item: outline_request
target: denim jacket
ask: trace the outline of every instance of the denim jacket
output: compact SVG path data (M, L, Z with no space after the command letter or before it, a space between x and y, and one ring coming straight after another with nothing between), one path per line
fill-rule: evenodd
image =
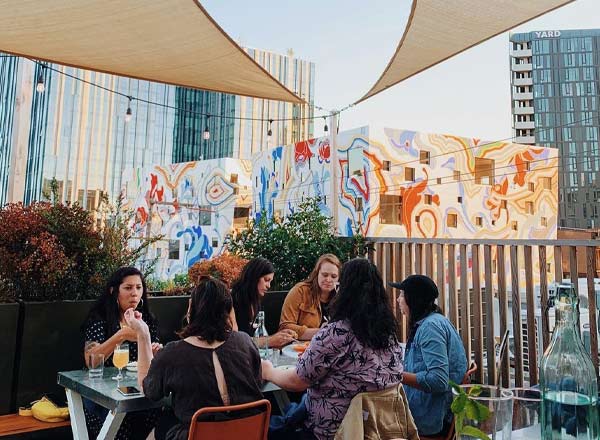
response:
M451 421L452 417L450 409L452 398L451 389L448 380L460 383L467 369L467 361L462 341L457 331L446 317L438 313L432 313L416 323L417 329L413 339L407 347L405 358L405 371L416 374L416 380L421 389L410 387L405 387L410 409L418 429L419 435L431 435L438 434L443 428L444 420Z

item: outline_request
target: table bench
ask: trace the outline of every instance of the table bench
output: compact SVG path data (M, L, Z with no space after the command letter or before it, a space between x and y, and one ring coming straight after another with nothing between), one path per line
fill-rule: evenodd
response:
M57 429L57 434L63 437L65 433L69 434L66 429L58 430L58 428L70 428L70 422L68 421L51 423L40 421L31 416L20 416L17 414L6 415L0 416L0 437L4 437L11 436L11 438L18 437L27 438L26 434ZM46 438L48 433L44 433L44 438Z

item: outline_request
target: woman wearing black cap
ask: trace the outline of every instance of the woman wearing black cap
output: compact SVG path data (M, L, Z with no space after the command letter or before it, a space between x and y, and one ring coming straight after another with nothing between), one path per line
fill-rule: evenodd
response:
M421 275L412 275L400 283L390 283L391 286L399 289L398 303L402 313L409 318L409 334L405 354L403 380L410 408L420 436L444 436L451 426L452 416L450 409L452 398L449 380L460 383L467 369L467 361L464 348L460 336L449 320L444 316L435 301L439 294L436 284L428 277Z

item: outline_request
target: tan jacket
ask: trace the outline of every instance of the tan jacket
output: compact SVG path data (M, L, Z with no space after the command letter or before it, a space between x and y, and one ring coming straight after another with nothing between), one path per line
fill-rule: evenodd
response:
M300 282L295 285L286 296L282 309L280 321L279 330L290 329L296 332L300 338L307 328L319 328L320 326L322 317L320 304L318 301L316 306L312 302L310 292L310 285L304 282Z
M398 439L419 440L417 429L408 406L408 401L401 383L396 386L379 391L360 393L353 398L346 414L335 436L335 440L356 440L360 439L371 440L394 440Z

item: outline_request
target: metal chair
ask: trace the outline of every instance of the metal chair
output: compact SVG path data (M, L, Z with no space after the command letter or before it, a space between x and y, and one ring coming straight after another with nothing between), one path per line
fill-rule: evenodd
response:
M270 402L265 399L244 404L218 407L206 407L199 410L192 417L188 438L188 440L205 440L209 439L232 440L242 439L246 440L266 440L268 431L271 408ZM221 415L225 416L225 420L201 420L211 415ZM252 411L253 409L260 410L258 413ZM239 417L236 417L236 413L241 413Z

